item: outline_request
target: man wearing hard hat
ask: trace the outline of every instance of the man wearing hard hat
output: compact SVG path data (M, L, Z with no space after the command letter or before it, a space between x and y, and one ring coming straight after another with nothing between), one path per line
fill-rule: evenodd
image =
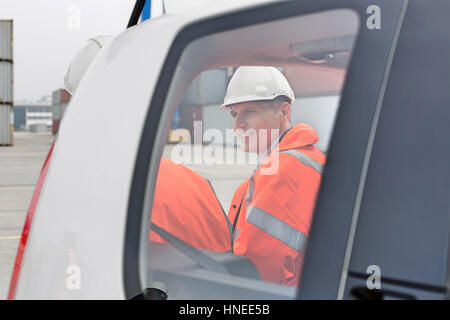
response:
M291 106L294 101L294 94L287 80L279 70L273 67L239 67L229 83L222 107L228 109L233 118L233 128L243 144L245 151L258 153L261 163L251 176L239 186L235 193L227 216L233 225L233 254L246 256L254 263L263 280L293 286L299 283L303 258L311 224L316 196L319 189L325 157L315 145L318 141L318 137L314 129L303 122L293 126L291 122ZM277 161L276 170L267 170Z

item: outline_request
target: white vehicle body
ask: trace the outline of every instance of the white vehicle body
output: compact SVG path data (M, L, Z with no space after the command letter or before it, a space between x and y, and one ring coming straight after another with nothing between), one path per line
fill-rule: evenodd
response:
M102 299L125 299L122 269L125 223L130 187L138 145L151 96L170 46L180 30L192 22L263 3L268 1L226 1L211 10L211 5L190 9L183 15L166 15L147 21L125 31L110 42L92 63L72 100L66 113L55 146L50 166L34 217L24 256L15 297L17 299L56 299L65 298ZM73 290L67 288L66 283L79 270L69 266L79 266L81 281L80 287ZM77 254L70 256L73 248L64 241L65 237L76 238Z

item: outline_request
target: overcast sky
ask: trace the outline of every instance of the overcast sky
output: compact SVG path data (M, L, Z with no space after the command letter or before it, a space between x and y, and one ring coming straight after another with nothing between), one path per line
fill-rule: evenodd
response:
M72 58L88 39L94 36L108 34L115 35L121 32L126 28L135 0L0 0L0 19L13 19L14 38L13 42L14 76L14 101L31 100L37 100L62 86L64 75Z

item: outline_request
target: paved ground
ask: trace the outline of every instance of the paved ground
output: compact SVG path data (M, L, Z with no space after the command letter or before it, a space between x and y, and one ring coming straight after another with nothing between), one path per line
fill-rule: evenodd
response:
M11 147L0 147L0 299L6 299L11 274L22 229L33 191L41 168L54 137L48 133L43 134L19 132L15 135L15 145ZM228 211L234 191L237 187L252 171L255 165L243 164L201 164L186 164L210 181L225 211ZM163 155L169 158L173 157L173 145L167 145ZM204 149L193 149L192 155L204 154ZM237 159L241 160L246 156L241 152L234 151ZM226 148L224 152L231 152L231 148ZM212 156L206 156L210 161Z
M53 136L49 133L37 133L15 132L15 142L13 147L0 147L0 299L6 298L11 273L16 254L18 244L29 203L43 163L53 140Z

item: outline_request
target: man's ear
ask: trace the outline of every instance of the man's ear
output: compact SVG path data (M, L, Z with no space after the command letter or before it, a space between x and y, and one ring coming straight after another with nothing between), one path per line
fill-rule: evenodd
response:
M291 117L291 105L287 102L283 102L282 106L281 107L281 111L282 117L290 121Z

